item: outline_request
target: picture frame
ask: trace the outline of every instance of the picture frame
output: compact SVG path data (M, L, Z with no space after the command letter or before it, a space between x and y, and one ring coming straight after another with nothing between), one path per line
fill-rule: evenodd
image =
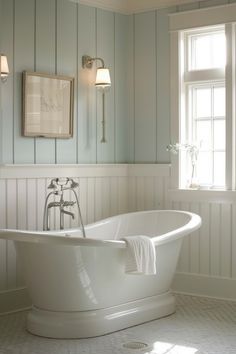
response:
M22 135L28 137L62 138L66 139L73 136L73 122L74 100L74 78L65 76L52 75L43 73L23 71L23 98L22 131Z

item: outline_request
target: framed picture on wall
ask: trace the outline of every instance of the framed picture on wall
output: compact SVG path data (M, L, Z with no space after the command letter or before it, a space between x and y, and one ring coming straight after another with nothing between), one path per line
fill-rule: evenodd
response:
M33 72L29 72L23 71L23 116L22 133L24 136L35 137L58 138L69 138L73 136L73 123L74 79L70 77L52 75Z

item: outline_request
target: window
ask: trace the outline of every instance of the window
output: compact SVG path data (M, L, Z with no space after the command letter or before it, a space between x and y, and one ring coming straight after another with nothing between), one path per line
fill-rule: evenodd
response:
M225 29L223 25L181 32L182 49L180 59L182 70L181 81L182 93L180 121L180 143L184 144L186 143L197 146L199 151L194 172L199 185L203 188L225 188L225 183L226 140L225 138L226 134L225 75L226 51L226 44ZM180 186L184 188L189 185L189 180L192 175L192 164L187 152L180 153L181 163L181 181Z
M185 149L180 150L179 154L171 154L171 185L173 189L190 187L189 178L191 171L196 171L198 181L202 189L236 190L236 184L236 14L236 3L178 13L169 15L170 42L171 98L171 143L182 143ZM193 144L199 145L197 160L193 170L193 155L196 162L196 148Z

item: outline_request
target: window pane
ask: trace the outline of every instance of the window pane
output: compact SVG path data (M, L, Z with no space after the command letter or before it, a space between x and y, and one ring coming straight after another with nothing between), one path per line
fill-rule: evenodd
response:
M191 49L190 53L191 59L190 61L192 70L199 70L216 68L220 68L225 66L226 58L226 44L225 35L223 31L214 32L201 35L201 34L197 35L193 35L189 38L191 38Z
M193 63L196 65L193 64L193 69L197 69L198 70L208 68L212 67L211 66L211 60L210 41L210 37L208 36L199 36L194 38L194 51L192 54L194 55L193 59Z
M215 120L214 123L214 150L225 150L225 120Z
M200 184L206 184L210 185L212 184L212 180L211 157L211 153L209 152L200 152L198 157L197 166L197 174L199 181Z
M210 149L211 145L211 121L207 120L203 120L205 121L197 121L196 124L196 136L197 144L202 150L206 150Z
M214 155L214 185L219 186L224 186L225 184L225 153L223 152L215 152Z
M212 67L216 68L225 66L226 60L226 43L225 34L223 33L217 33L219 34L215 34L212 38L212 58L213 60Z
M197 118L210 117L211 115L211 89L209 88L200 88L196 89L196 114Z
M216 117L220 117L225 116L225 88L223 87L215 87L214 90L214 116Z

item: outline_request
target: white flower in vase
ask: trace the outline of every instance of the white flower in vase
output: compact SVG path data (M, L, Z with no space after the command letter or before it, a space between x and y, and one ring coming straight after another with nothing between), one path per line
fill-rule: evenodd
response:
M196 168L199 151L199 149L196 145L187 143L182 144L178 143L174 143L176 144L169 144L167 147L167 151L168 151L174 154L178 154L179 150L183 150L187 152L189 154L191 163L191 173L189 185L189 188L193 189L197 189L199 188L199 184L196 175Z

